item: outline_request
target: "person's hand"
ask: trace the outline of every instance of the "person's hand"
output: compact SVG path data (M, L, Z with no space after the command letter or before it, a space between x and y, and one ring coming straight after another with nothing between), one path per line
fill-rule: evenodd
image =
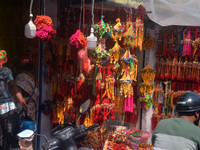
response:
M20 101L21 104L23 108L26 112L28 112L28 108L26 103L24 99Z

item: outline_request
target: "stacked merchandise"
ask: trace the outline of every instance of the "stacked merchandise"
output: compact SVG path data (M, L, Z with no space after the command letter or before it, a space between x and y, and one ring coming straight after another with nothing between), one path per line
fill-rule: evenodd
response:
M154 129L159 120L168 118L172 117L176 117L175 111L175 105L178 97L184 93L190 91L198 93L200 92L199 79L200 78L199 71L200 66L199 65L200 54L199 47L199 34L198 27L167 27L160 30L160 35L158 41L158 45L157 60L155 68L156 68L156 73L155 77L156 83L156 87L154 93L154 102L155 110L153 114L152 121L152 129Z
M96 150L140 150L152 150L153 147L151 143L148 144L147 141L150 136L151 138L151 133L149 133L145 131L134 128L129 129L127 130L125 129L121 130L123 129L110 130L101 128L101 129L94 132L94 131L89 133L89 138L81 143L80 146L82 147L86 147L93 148Z

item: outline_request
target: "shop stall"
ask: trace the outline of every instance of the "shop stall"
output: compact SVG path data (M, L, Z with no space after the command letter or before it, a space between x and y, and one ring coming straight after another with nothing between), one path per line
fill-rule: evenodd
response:
M99 123L100 127L98 130L90 131L88 139L79 143L78 147L86 147L97 150L124 149L138 149L145 150L152 149L151 138L152 133L159 121L167 118L176 117L175 107L177 99L180 95L187 91L200 92L199 81L200 83L200 68L199 61L200 57L199 42L200 44L198 22L193 21L198 17L195 12L189 23L177 21L176 18L165 17L163 13L159 14L160 8L151 7L157 2L155 1L150 2L138 0L128 2L115 2L111 0L105 1L85 1L85 0L70 2L61 0L53 3L40 1L41 12L33 11L34 16L32 19L33 23L36 27L36 32L35 37L26 37L27 43L21 43L29 47L22 50L28 52L35 62L36 71L40 70L38 76L40 88L40 98L38 101L37 133L50 134L52 128L60 124L69 123L88 126ZM80 117L79 106L89 99L91 102L88 111ZM179 11L184 9L178 7L178 3L173 6L168 2L162 2L162 5L168 7L172 10ZM40 148L44 140L37 136L37 148ZM162 17L168 19L160 21ZM53 7L56 13L52 13ZM16 42L13 46L20 44ZM28 11L22 14L28 14ZM0 25L5 28L4 24ZM29 20L28 15L26 20Z

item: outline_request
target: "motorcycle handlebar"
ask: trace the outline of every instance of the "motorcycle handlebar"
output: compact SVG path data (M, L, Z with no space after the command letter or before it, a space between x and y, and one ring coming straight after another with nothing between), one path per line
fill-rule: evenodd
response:
M95 124L91 126L89 126L86 130L88 131L93 129L101 127L98 125L100 124Z

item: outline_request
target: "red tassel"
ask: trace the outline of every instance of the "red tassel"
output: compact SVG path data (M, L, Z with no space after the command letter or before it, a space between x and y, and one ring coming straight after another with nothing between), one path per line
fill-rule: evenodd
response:
M198 85L198 93L200 93L200 85Z
M176 84L176 82L173 82L172 85L172 89L175 93L177 91Z
M184 83L184 88L183 86L184 91L187 91L187 83Z
M157 117L154 117L153 115L152 120L152 130L154 130L157 124Z
M182 83L180 83L180 90L184 90L184 84Z

